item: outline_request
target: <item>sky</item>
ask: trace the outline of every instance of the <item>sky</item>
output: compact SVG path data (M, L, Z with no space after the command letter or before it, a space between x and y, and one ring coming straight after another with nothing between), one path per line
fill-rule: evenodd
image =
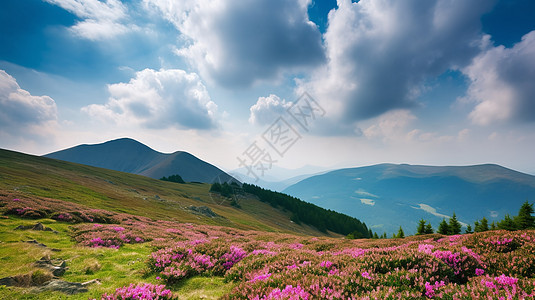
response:
M406 0L317 1L300 0L2 0L0 14L0 148L41 155L80 144L92 144L123 137L133 138L161 152L187 151L226 170L245 168L261 178L276 169L327 169L360 166L386 162L435 165L466 165L493 163L535 175L535 3L531 0Z

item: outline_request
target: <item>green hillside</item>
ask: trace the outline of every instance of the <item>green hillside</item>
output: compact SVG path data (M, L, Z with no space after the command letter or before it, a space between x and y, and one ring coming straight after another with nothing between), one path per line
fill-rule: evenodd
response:
M178 184L137 175L34 156L0 149L0 190L22 195L31 195L68 201L94 208L148 217L157 220L166 220L233 227L233 228L315 235L327 235L311 227L293 223L290 219L291 213L273 207L258 200L255 196L239 195L235 196L240 205L239 209L230 205L230 199L209 192L210 185L197 183ZM218 217L212 217L198 212L190 206L210 208Z

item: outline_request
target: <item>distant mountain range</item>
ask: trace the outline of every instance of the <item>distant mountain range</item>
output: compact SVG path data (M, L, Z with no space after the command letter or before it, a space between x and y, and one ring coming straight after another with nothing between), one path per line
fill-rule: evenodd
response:
M77 146L45 155L45 157L92 166L130 173L136 174L158 179L162 177L177 174L181 176L186 182L201 182L205 183L222 182L228 182L236 179L218 168L186 152L180 151L169 154L161 153L135 140L128 138L122 138L99 144L85 145L87 144Z
M286 188L302 180L315 175L326 173L325 168L312 166L306 166L296 169L288 169L273 165L271 169L267 170L264 175L259 177L258 179L247 175L248 171L243 167L227 172L241 182L257 185L270 190L281 192Z
M380 164L371 166L336 170L320 175L310 177L288 187L283 192L322 207L345 213L366 222L367 226L380 234L384 232L390 234L398 231L400 224L406 233L415 233L418 220L423 218L431 222L435 230L442 218L451 216L454 211L461 222L472 224L476 220L486 217L490 222L502 219L506 213L516 215L521 204L527 200L533 203L535 199L535 176L522 173L496 165L491 164L468 166L425 166L401 164Z

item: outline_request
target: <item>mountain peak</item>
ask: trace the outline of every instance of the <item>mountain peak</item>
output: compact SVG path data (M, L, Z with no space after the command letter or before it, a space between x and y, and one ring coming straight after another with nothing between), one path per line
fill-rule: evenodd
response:
M186 152L178 151L171 154L167 154L159 152L136 140L126 137L95 144L88 145L86 144L77 146L45 155L45 157L98 167L119 171L136 174L158 179L162 177L178 174L186 181L194 181L211 183L215 181L225 181L234 180L232 177L216 167L199 159L193 155Z

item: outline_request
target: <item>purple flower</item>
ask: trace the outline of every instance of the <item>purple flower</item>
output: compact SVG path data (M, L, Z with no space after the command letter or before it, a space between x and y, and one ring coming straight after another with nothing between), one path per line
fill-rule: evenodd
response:
M261 274L256 276L252 279L248 281L248 282L252 283L258 281L264 281L271 277L272 273L268 273L266 274Z

